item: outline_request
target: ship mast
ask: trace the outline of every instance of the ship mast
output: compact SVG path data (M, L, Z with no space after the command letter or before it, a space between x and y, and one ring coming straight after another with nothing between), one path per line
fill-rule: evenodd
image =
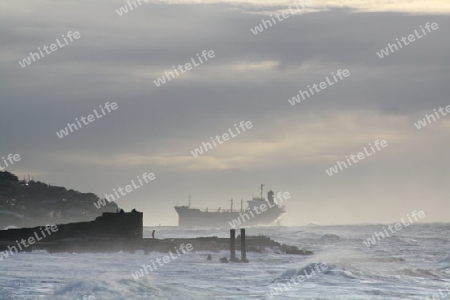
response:
M263 199L263 187L266 185L262 184L261 185L261 197L259 198Z
M190 209L191 203L191 194L189 194L189 199L188 206Z

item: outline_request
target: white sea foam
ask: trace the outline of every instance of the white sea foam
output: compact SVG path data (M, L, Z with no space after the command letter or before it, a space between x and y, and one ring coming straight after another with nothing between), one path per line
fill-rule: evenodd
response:
M399 239L380 242L369 250L360 241L373 231L374 226L340 226L247 228L247 235L266 234L278 241L314 251L313 256L296 256L275 253L269 250L265 253L247 253L250 264L222 264L217 261L222 257L229 256L228 250L217 253L190 253L136 281L129 274L150 260L159 257L161 253L151 253L146 256L141 250L133 254L125 252L104 254L47 253L42 251L30 253L20 253L0 263L0 299L53 299L82 299L86 295L92 295L99 299L266 299L268 291L291 275L300 273L309 266L319 263L326 263L329 268L286 291L275 299L423 299L450 285L445 279L450 277L450 260L445 245L450 245L450 237L445 238L441 233L450 230L450 225L437 224L433 225L412 225L399 234ZM202 229L190 230L165 227L155 228L159 238L207 236L228 237L227 229L206 230ZM336 241L320 239L327 234L340 236ZM154 228L145 228L144 234L149 236ZM212 254L212 261L206 261L207 254ZM415 242L412 248L411 239Z

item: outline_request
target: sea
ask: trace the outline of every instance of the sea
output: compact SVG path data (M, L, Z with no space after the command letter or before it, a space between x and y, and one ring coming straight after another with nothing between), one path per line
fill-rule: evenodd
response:
M229 256L228 250L218 253L189 251L181 252L152 271L148 270L141 276L133 276L144 265L163 258L165 254L156 252L145 255L142 251L109 253L48 253L44 251L18 253L0 261L0 299L66 299L83 300L106 299L306 299L314 300L337 299L439 299L450 299L450 224L413 224L388 236L376 238L375 244L367 245L367 238L373 238L375 232L382 232L384 225L321 226L316 224L302 227L247 227L247 236L262 235L268 236L276 241L313 251L313 255L306 256L282 254L268 248L260 253L247 252L248 263L220 263L220 258ZM229 229L180 229L176 227L144 227L144 236L149 237L154 229L156 238L184 238L204 236L229 237ZM206 259L210 253L211 260Z

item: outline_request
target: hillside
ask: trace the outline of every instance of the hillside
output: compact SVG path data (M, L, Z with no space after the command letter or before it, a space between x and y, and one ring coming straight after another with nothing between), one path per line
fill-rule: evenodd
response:
M31 226L36 226L48 224L59 224L73 222L93 220L104 212L115 212L118 208L117 204L106 201L107 205L98 209L92 204L100 199L94 193L82 193L71 189L69 190L63 187L53 186L37 181L20 181L17 176L9 172L5 171L0 173L0 229L10 225L18 227Z

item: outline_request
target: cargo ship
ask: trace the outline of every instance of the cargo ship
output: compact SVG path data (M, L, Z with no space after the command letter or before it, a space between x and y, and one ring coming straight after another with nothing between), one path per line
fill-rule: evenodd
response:
M189 199L189 205L179 206L174 207L178 214L179 218L178 227L234 227L247 226L270 225L274 225L280 222L285 213L285 206L279 205L274 198L274 192L270 190L267 194L267 201L263 196L263 190L264 184L261 184L260 193L260 197L253 197L252 200L247 201L247 208L243 209L243 200L241 200L241 206L240 210L233 210L233 198L231 201L231 205L230 209L222 209L220 208L211 210L207 208L203 210L196 208L191 208Z

